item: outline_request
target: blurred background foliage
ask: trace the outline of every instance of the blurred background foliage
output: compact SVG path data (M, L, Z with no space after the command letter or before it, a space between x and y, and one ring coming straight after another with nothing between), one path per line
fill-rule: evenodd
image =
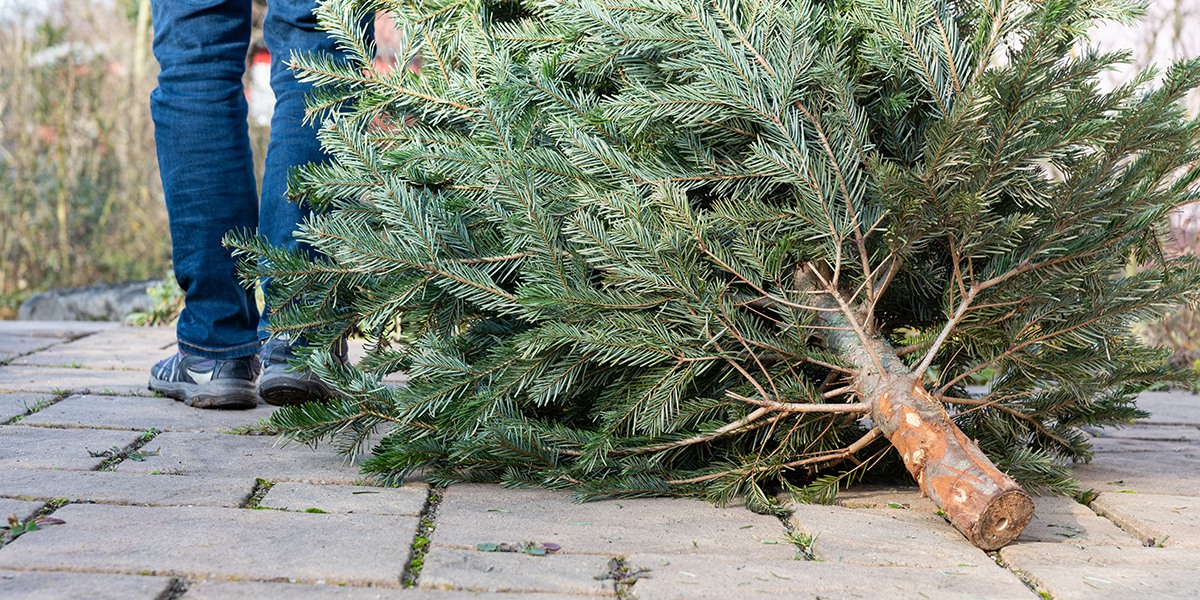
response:
M0 0L0 167L0 318L13 318L20 303L31 294L49 289L159 277L170 269L170 249L147 98L154 86L158 68L150 51L151 29L148 0ZM1093 32L1095 44L1106 50L1131 49L1136 67L1168 63L1172 58L1200 55L1200 3L1195 0L1157 0L1148 4L1146 18L1134 27L1109 26ZM1200 315L1184 309L1163 322L1139 324L1138 332L1150 342L1175 348L1175 364L1200 370ZM1200 254L1200 209L1194 206L1174 218L1170 251ZM259 168L269 135L269 128L252 119L250 129ZM157 302L177 305L180 299L170 276L153 290ZM261 40L257 27L264 9L264 0L256 0L256 26L252 44ZM171 315L165 305L159 314L137 320L158 324ZM1113 85L1123 82L1134 69L1108 74ZM1200 115L1200 95L1188 99L1191 112ZM386 35L380 41L384 53L399 41Z
M9 0L0 7L0 149L0 316L11 317L22 299L34 292L56 288L161 276L170 258L147 99L157 71L150 50L148 1L130 0L108 2L64 1L18 2Z
M1195 0L1155 0L1148 4L1146 17L1134 27L1108 26L1093 33L1096 44L1105 50L1130 49L1135 63L1127 69L1108 74L1108 80L1113 85L1124 83L1136 68L1154 65L1167 65L1172 58L1200 56L1200 3ZM1162 322L1138 324L1135 329L1149 344L1168 346L1176 351L1171 361L1178 366L1192 369L1197 375L1194 386L1200 385L1200 314L1190 309L1184 308ZM1176 214L1172 221L1172 237L1167 251L1200 255L1200 204L1194 204ZM1200 94L1194 93L1188 99L1188 110L1193 115L1200 115Z

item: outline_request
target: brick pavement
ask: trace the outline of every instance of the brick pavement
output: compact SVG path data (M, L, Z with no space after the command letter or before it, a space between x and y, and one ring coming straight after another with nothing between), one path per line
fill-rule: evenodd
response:
M149 366L173 347L172 331L97 324L0 322L0 512L23 520L44 513L64 521L0 546L0 599L56 599L423 599L748 598L1128 598L1131 592L1150 598L1200 598L1200 405L1190 393L1153 393L1142 399L1152 416L1142 423L1098 436L1096 461L1076 469L1084 484L1102 493L1087 507L1065 498L1037 498L1037 515L1017 543L990 555L972 547L912 489L861 488L842 493L837 506L799 506L784 520L690 500L647 499L574 504L568 493L461 484L438 492L417 481L398 488L378 488L328 447L282 445L272 436L250 435L271 407L239 412L202 412L147 393L144 384ZM479 551L479 544L557 543L562 550L545 556ZM788 531L816 536L815 561L801 560ZM142 450L141 460L106 461L95 453L113 448ZM615 569L637 575L617 586L608 574ZM414 566L413 547L426 552ZM416 587L402 584L415 573Z

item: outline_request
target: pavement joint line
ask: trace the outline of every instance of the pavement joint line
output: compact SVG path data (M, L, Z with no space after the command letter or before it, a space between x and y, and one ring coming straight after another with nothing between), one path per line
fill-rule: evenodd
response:
M1156 437L1152 436L1144 437L1136 435L1128 435L1119 438L1108 436L1102 436L1096 439L1101 439L1112 440L1117 439L1156 442L1181 442L1186 440L1182 438L1167 439L1162 437ZM1153 426L1165 429L1195 430L1200 429L1200 425L1184 423L1175 424L1161 423ZM1131 427L1128 431L1135 431L1137 427Z
M1023 584L1041 599L1046 600L1053 600L1053 596L1047 591L1038 587L1034 580L1030 578L1025 571L1014 569L1007 564L1003 559L999 550L985 553L993 559L998 566L1014 575Z
M188 579L193 576L174 570L142 570L138 571L123 569L83 568L48 566L5 566L4 570L31 573L54 573L77 574L118 575L141 577L168 577L172 579L172 585L169 594L160 596L155 600L174 600L185 597L189 587L197 582L281 584L304 586L322 586L333 589L386 590L402 589L392 585L368 584L321 578L246 577L212 577L201 579ZM582 600L596 596L568 593L565 595L578 596ZM520 593L499 592L514 597L520 597Z
M178 505L164 505L148 503L134 500L96 500L88 499L74 495L69 498L57 498L50 496L36 496L22 495L0 494L0 499L34 502L54 503L56 501L61 501L63 506L67 504L83 504L107 506L145 507L166 506L180 506ZM37 516L46 516L39 513Z
M0 425L14 425L25 418L54 405L75 394L75 393L69 390L58 390L49 398L43 399L26 406L25 412L0 423Z
M125 427L106 425L88 425L68 423L23 423L16 422L12 423L2 423L5 425L17 425L23 427L60 430L90 430L113 431L138 431L138 429L133 429ZM38 410L18 418L21 420L38 412ZM49 407L50 405L39 408L39 411ZM68 398L75 395L71 394Z
M1111 522L1135 541L1146 547L1161 547L1170 536L1167 535L1160 539L1151 538L1147 539L1140 534L1127 528L1128 522L1123 523L1115 519L1109 512L1095 506L1095 500L1099 498L1100 493L1085 506L1097 515Z
M609 551L595 550L560 550L554 554L562 555L581 556L603 557L612 558L616 555ZM459 543L440 543L438 547L448 549L478 551L478 545L466 545Z
M1090 496L1085 502L1079 502L1098 516L1112 523L1120 530L1134 540L1146 547L1159 547L1162 543L1166 541L1166 537L1160 540L1151 539L1146 541L1137 533L1126 528L1126 526L1114 518L1107 512L1095 506L1095 501L1104 493L1102 492Z
M418 517L418 526L411 544L409 558L404 566L401 578L402 587L409 588L414 588L418 586L418 580L424 564L424 559L431 545L433 533L436 528L437 513L444 496L446 488L431 485L424 505Z
M101 332L95 331L93 332L84 332L76 334L69 334L66 336L46 347L14 355L6 359L0 361L0 366L6 366L15 360L50 350L58 346L74 342Z

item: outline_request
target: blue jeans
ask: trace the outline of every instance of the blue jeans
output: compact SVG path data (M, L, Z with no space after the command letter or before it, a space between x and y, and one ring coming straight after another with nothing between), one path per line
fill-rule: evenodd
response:
M233 358L255 354L265 333L265 316L260 318L253 293L240 285L230 252L220 242L230 230L256 230L275 246L297 247L293 234L308 210L286 199L287 176L292 167L328 159L316 138L316 127L304 124L304 98L311 86L297 81L284 63L295 52L319 51L339 55L331 38L316 29L315 0L271 0L264 23L264 38L271 55L271 85L276 96L260 204L255 182L242 81L251 31L251 0L153 0L152 13L154 28L153 50L161 68L157 88L150 94L160 172L168 211L175 275L186 296L186 305L178 321L177 336L182 350L207 358Z

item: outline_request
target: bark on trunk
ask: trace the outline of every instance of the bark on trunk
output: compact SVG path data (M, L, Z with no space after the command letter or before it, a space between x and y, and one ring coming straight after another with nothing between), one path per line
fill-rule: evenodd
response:
M863 401L872 403L872 419L901 455L907 468L918 482L923 493L931 499L971 543L984 550L996 550L1013 541L1031 520L1034 508L1031 498L1016 482L994 466L974 441L969 439L952 422L943 404L928 393L887 342L877 338L871 340L869 350L858 334L851 330L843 312L818 312L823 325L830 328L824 336L828 349L848 360L859 371L853 384ZM829 308L838 307L837 301L827 296L819 296L821 304ZM883 373L877 366L872 354L882 363Z
M996 468L973 440L968 439L951 421L942 403L934 398L910 375L888 375L878 382L864 382L860 384L877 386L872 401L872 419L901 455L907 468L917 480L923 492L941 508L950 522L964 534L970 542L984 550L996 550L1013 541L1033 517L1034 505L1028 494L1011 478Z

